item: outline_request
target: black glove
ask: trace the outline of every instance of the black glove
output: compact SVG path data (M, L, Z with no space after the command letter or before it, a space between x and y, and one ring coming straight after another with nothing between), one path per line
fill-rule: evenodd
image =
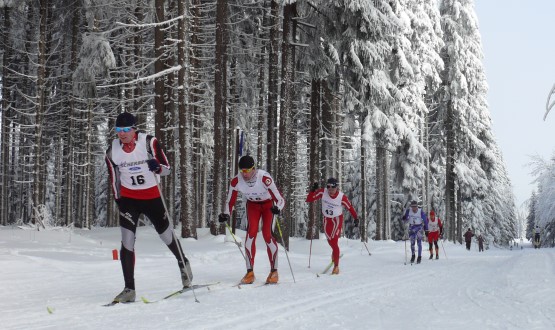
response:
M150 171L157 173L161 170L160 164L155 158L147 160L147 163Z
M311 187L311 190L309 191L313 192L319 189L319 185L318 182L314 182Z
M440 239L443 239L443 233L441 230L440 235Z
M229 221L230 217L228 214L221 213L220 215L219 213L218 220L221 224L222 223Z
M275 215L279 215L280 213L280 212L279 208L275 205L273 207L272 205L271 212Z
M359 220L358 219L354 219L353 222L354 227L358 227L359 225Z
M119 205L120 199L114 199L114 200L118 207L119 207Z
M427 230L425 230L425 232L426 238L429 234L429 231Z

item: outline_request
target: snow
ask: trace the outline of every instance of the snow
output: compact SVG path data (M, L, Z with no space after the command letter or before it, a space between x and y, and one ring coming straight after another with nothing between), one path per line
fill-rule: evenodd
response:
M0 304L2 329L276 329L466 329L474 327L481 329L553 329L555 325L555 254L552 248L534 250L528 242L513 250L493 248L479 253L474 243L470 252L463 245L446 242L438 260L428 260L427 242L424 246L422 265L405 265L405 241L369 241L370 257L361 241L342 238L340 244L343 255L340 264L341 274L316 276L329 263L331 251L324 237L313 242L309 269L310 240L291 238L290 258L296 280L294 284L284 251L280 248L279 261L280 284L273 286L261 286L270 269L263 239L258 234L255 270L257 279L254 285L234 287L245 273L244 260L235 243L225 242L225 236L211 236L206 229L199 229L199 240L182 239L182 244L193 268L194 284L220 282L209 289L197 289L195 293L200 303L196 303L192 292L153 304L136 303L102 307L124 288L119 261L112 260L112 250L120 247L120 228L101 228L90 230L71 230L59 228L38 231L13 227L0 227L0 284L2 295ZM137 295L156 300L181 287L176 260L151 227L140 227L137 234L136 279ZM244 239L244 232L238 231L238 236Z

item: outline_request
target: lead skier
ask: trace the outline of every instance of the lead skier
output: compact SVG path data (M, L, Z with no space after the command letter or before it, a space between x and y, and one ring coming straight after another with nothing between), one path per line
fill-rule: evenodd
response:
M160 237L177 259L183 287L189 287L193 278L189 261L185 256L180 243L170 225L158 186L157 176L164 176L170 174L170 165L158 140L153 136L137 131L135 116L125 111L117 116L115 128L118 138L113 140L111 146L107 149L105 159L109 172L113 194L119 209L119 219L122 240L120 256L125 286L123 291L114 298L113 302L118 303L131 302L136 300L134 273L134 263L135 257L134 248L137 226L140 214L146 215L154 226Z

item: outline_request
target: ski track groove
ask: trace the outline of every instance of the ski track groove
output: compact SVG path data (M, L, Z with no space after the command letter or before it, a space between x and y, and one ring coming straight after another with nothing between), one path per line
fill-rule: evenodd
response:
M208 329L218 329L222 327L229 327L235 324L240 324L242 328L262 328L265 326L269 326L278 319L301 315L306 312L327 305L333 305L346 300L348 301L354 298L360 297L362 292L369 289L374 290L383 290L397 286L397 280L409 280L415 276L411 273L407 273L403 275L395 278L395 281L387 282L381 282L377 284L372 282L347 288L343 287L339 287L332 291L327 291L323 293L309 296L303 299L298 299L283 306L274 306L271 308L266 308L259 312L253 313L249 313L244 316L237 316L233 318L228 318L224 321L211 325ZM293 285L299 285L307 281L299 281L296 283L286 283ZM257 289L255 286L251 289ZM269 315L277 315L272 317ZM316 278L315 280L321 280ZM374 301L375 299L369 300Z

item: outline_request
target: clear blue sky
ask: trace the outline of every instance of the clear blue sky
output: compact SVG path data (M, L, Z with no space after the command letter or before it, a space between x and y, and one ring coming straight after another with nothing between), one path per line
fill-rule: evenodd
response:
M478 17L484 55L484 66L489 87L488 100L494 131L513 185L518 207L529 198L535 187L528 163L531 155L539 155L546 159L550 157L555 149L555 109L552 110L545 121L543 121L548 94L555 82L555 0L475 0L475 10Z

